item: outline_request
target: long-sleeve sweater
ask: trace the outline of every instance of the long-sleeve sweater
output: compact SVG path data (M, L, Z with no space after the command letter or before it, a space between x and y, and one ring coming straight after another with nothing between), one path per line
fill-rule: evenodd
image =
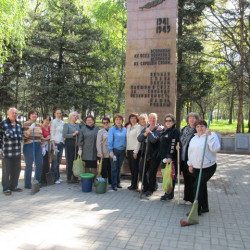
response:
M137 154L140 149L140 147L141 143L137 140L137 138L140 134L141 130L141 126L138 124L133 125L135 126L129 125L127 128L127 146L126 150L133 150L133 152Z
M203 152L204 143L205 143L206 134L204 134L200 136L198 134L194 134L196 135L191 139L189 146L188 153L188 163L187 161L188 166L193 166L193 168L200 169L201 167L201 163ZM213 131L208 137L206 147L204 159L203 168L207 168L215 164L216 162L216 152L220 150L220 144L219 140L217 136Z
M28 121L23 124L23 130L24 144L34 143L33 142L33 129L30 129L30 127L33 122L29 121ZM37 123L35 124L34 133L34 141L37 142L41 142L42 147L44 147L44 142L43 135L41 127L41 125Z

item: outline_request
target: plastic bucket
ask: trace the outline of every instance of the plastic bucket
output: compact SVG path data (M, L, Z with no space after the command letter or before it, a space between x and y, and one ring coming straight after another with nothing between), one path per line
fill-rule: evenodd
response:
M104 181L98 181L98 180L97 178L94 182L95 189L97 194L101 194L106 193L107 189L107 180L105 177Z
M92 183L94 175L95 174L89 173L84 173L80 175L81 179L82 187L82 192L91 192L92 190Z

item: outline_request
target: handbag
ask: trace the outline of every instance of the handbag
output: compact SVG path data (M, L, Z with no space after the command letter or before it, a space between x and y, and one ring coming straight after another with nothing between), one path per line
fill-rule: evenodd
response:
M172 169L172 163L166 163L166 165L164 169L162 169L163 182L162 187L163 191L168 194L171 193L171 192L173 188Z
M85 172L85 168L84 168L82 159L80 155L77 157L78 158L74 160L73 165L73 173L75 177L79 177L81 174Z
M85 173L85 168L84 164L85 165L80 155L78 155L77 159L76 157L77 141L77 137L76 135L75 148L75 160L73 162L73 170L72 168L73 174L75 177L79 177L82 173Z

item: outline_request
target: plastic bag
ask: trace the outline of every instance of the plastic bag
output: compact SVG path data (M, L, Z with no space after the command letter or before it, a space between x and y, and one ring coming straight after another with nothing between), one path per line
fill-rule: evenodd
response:
M163 169L162 170L163 181L162 188L164 192L168 194L171 193L171 192L173 188L172 171L172 164L170 163L166 163L166 167Z
M79 177L80 175L81 174L85 172L85 168L84 168L82 159L80 155L79 154L76 160L74 160L73 165L73 173L75 177Z

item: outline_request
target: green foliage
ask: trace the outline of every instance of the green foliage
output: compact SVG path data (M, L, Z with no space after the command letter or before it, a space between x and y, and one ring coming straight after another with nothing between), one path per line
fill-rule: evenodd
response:
M1 0L0 3L0 60L0 70L2 70L2 66L8 58L10 46L14 46L17 51L20 56L24 45L25 36L24 23L24 19L27 1L25 0L21 1L11 0Z

